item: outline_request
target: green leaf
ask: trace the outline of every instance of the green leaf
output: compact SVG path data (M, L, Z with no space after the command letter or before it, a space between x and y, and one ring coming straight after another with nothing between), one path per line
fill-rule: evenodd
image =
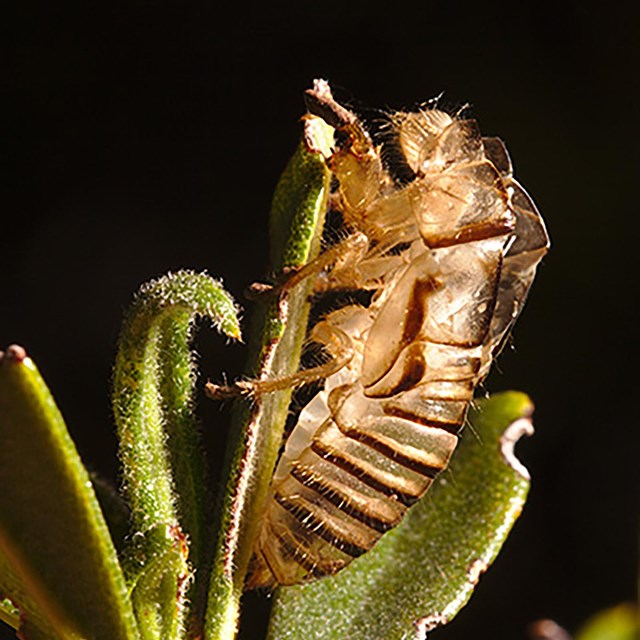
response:
M533 408L529 399L521 393L508 392L479 403L447 472L442 474L423 500L414 507L398 527L384 536L379 544L336 576L305 585L279 589L274 607L269 633L269 640L319 639L326 640L369 640L380 637L386 640L424 638L427 632L451 620L469 598L480 576L493 561L522 509L529 487L528 474L513 455L513 444L522 433L530 433L532 429L529 419Z
M305 121L305 137L292 157L280 178L275 190L269 219L271 267L276 271L288 267L296 267L306 264L313 255L318 255L320 236L318 230L322 231L328 195L327 179L330 177L322 156L329 156L333 138L333 129L317 119Z
M210 640L228 640L235 637L238 621L239 605L254 538L281 442L292 389L260 395L252 404L242 403L238 408L233 422L229 450L227 480L219 514L219 537L215 551L205 628L205 639ZM318 254L330 187L330 175L321 153L326 150L330 131L324 124L305 128L306 137L290 161L279 181L273 200L270 220L272 253L271 257L273 269L296 268L306 264ZM258 305L250 348L248 375L262 379L282 376L297 372L309 314L308 287L299 286L286 296L286 300L276 299Z
M637 640L640 636L640 612L637 607L630 603L624 603L600 612L588 621L575 636L575 640Z
M219 283L204 274L181 271L143 285L129 311L122 328L114 372L114 412L119 435L124 484L132 514L135 544L130 553L130 571L135 577L135 588L132 597L145 638L166 640L180 636L189 603L197 604L200 591L197 584L189 599L186 592L191 572L185 549L189 539L189 559L194 566L202 566L206 536L206 479L199 439L199 429L193 417L193 402L196 373L190 346L190 341L195 317L207 317L222 333L239 340L240 332L237 310L232 300Z
M0 358L0 535L0 595L8 597L24 614L20 624L21 637L50 639L83 638L94 640L132 640L139 637L124 578L88 474L84 468L53 398L33 363L20 347L10 347ZM10 610L6 603L2 607L4 620Z

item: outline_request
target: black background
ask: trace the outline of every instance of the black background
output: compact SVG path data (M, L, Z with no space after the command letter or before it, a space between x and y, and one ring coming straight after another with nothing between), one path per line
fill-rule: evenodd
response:
M484 132L506 139L520 179L542 210L553 241L514 336L514 348L503 354L486 384L489 390L525 389L536 402L536 435L517 449L534 477L529 503L501 554L458 619L433 638L524 638L528 622L550 616L573 631L592 612L633 597L636 567L637 459L636 379L637 375L637 64L638 15L580 2L468 3L430 1L393 3L383 9L369 3L231 4L130 1L88 4L78 11L66 3L41 6L20 3L19 15L4 15L11 49L3 79L11 114L3 123L8 147L7 196L2 219L0 341L22 343L37 362L58 401L86 464L109 478L118 474L109 404L109 378L121 314L141 282L183 266L221 276L234 296L266 271L266 221L273 187L298 138L303 92L313 77L328 77L339 96L355 105L407 108L444 91L444 103L454 107L469 103ZM198 339L204 377L237 376L244 352L204 329ZM224 430L221 413L210 404L203 409L215 467ZM262 637L256 614L244 629L246 639Z

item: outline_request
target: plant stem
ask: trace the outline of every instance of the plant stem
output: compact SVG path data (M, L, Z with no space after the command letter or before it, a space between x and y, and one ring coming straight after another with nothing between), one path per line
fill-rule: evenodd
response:
M219 516L219 534L214 558L205 628L205 640L231 640L236 636L240 603L255 536L281 442L292 390L286 389L254 398L252 404L242 403L237 406L232 429L226 487ZM331 177L317 146L312 151L303 141L287 167L276 189L271 214L272 261L274 269L298 268L318 255ZM307 331L310 285L304 282L285 297L258 306L259 315L252 341L249 374L260 379L283 376L297 371L303 342Z

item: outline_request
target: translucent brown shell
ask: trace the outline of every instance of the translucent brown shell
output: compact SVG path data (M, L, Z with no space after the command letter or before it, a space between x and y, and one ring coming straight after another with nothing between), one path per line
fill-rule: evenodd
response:
M371 303L366 307L350 305L331 312L314 328L311 338L323 344L336 364L321 390L302 410L272 478L269 499L255 546L247 587L294 584L336 572L372 547L385 532L398 524L412 504L419 500L451 457L476 386L487 375L492 361L520 312L539 263L549 246L542 218L524 189L514 180L507 150L498 138L482 138L475 121L455 117L436 109L397 113L392 118L393 135L415 179L399 187L383 166L380 152L357 117L333 100L328 85L319 80L307 94L311 118L320 117L336 129L338 144L327 162L338 183L336 196L348 237L305 268L299 278L322 278L323 289L342 288L371 290Z

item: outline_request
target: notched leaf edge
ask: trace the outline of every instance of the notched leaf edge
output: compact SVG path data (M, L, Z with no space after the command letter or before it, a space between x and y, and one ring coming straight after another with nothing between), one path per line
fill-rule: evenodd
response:
M504 432L500 440L500 447L501 453L506 463L517 473L524 479L528 481L531 479L528 469L520 462L515 453L515 446L522 436L531 437L535 431L530 417L523 417L510 424Z

